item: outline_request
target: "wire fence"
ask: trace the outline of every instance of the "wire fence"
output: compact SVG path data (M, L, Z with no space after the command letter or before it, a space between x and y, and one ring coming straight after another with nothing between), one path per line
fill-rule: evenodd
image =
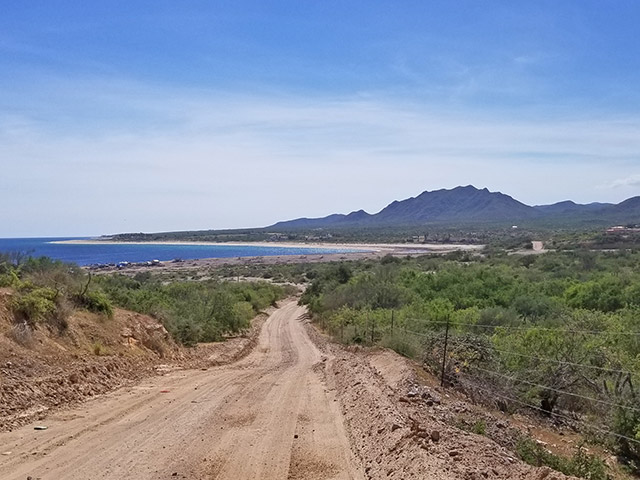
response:
M615 375L627 379L631 387L631 378L638 378L638 373L630 370L549 357L544 355L525 353L497 347L491 343L492 333L499 329L517 332L534 329L561 335L612 335L627 338L637 337L640 342L640 332L609 331L528 326L501 326L481 324L461 323L453 324L445 321L427 322L410 319L397 330L406 336L417 338L436 347L441 347L441 382L458 380L482 393L488 398L499 398L512 404L573 424L577 424L584 429L614 438L640 447L640 439L605 428L605 424L584 420L583 415L575 411L573 416L561 411L542 407L525 400L517 394L507 394L514 391L511 386L517 385L569 398L578 399L608 409L608 413L613 409L620 410L637 417L640 416L640 404L632 391L631 399L636 404L627 404L587 395L559 386L533 380L530 376L542 365L546 364L582 372L583 379L595 385L596 380L608 375ZM456 362L457 358L470 352L480 352L487 357L495 360L496 356L527 359L534 365L530 370L523 369L514 374L508 374L491 368L480 361L474 363L465 358L462 368L452 375L448 364ZM420 332L407 328L407 323L429 325L430 330ZM480 384L478 379L496 378L502 382L489 382L493 388L489 388L487 382ZM465 327L469 330L481 329L481 331L459 331ZM438 359L431 358L432 367L436 364ZM433 329L433 325L438 325L440 329ZM588 377L597 375L597 379Z
M610 430L602 428L591 423L576 418L569 415L557 412L549 412L538 406L523 401L514 397L490 390L474 381L469 379L472 377L466 376L466 382L472 385L478 390L483 391L490 395L498 397L504 400L518 404L523 407L538 411L546 415L566 420L572 423L576 422L587 428L602 434L615 437L621 439L640 445L640 440L614 432Z

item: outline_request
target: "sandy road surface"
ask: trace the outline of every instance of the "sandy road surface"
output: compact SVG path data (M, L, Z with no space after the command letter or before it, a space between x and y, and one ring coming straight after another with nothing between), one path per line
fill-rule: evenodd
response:
M299 319L305 310L294 303L287 303L273 314L264 325L256 349L240 362L207 370L181 371L148 380L133 388L120 390L49 418L41 423L49 427L46 431L34 431L34 424L0 435L0 478L25 480L28 476L44 480L75 479L174 479L361 479L362 475L352 455L334 394L323 382L321 373L324 366L321 354L308 337Z

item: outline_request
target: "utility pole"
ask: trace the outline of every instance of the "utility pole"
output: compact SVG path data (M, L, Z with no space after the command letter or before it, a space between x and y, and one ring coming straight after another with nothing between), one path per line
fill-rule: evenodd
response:
M442 359L441 382L441 387L445 387L445 371L447 351L448 344L449 322L449 317L447 317L446 327L445 332L445 337L443 355Z

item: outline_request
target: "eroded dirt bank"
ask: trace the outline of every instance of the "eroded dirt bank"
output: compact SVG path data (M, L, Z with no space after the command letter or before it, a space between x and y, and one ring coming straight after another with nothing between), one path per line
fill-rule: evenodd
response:
M63 333L43 327L34 330L21 328L7 307L13 294L10 289L0 289L0 432L9 430L34 420L42 419L50 414L127 385L134 385L144 378L182 368L203 368L231 362L247 354L255 344L262 326L269 314L262 314L254 319L251 329L241 336L222 342L198 345L192 348L177 346L159 321L148 316L117 308L112 319L84 311L76 311L70 317Z

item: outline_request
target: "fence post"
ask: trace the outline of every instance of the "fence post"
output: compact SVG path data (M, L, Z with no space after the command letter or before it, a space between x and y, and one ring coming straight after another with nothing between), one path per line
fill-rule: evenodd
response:
M394 311L392 308L391 313L391 333L393 336L394 330Z
M448 343L449 323L449 318L447 317L446 327L445 332L445 337L443 353L442 361L441 380L441 387L445 387L445 373L446 359Z
M374 343L375 333L375 319L370 316L370 313L369 315L371 319L371 341L372 345Z

